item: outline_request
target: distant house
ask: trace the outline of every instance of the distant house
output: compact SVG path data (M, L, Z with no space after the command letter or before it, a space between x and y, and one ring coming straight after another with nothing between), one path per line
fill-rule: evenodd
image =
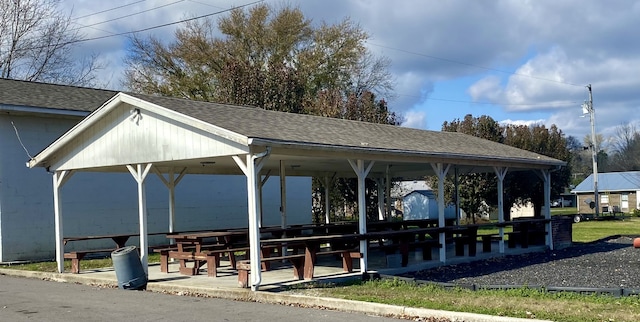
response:
M51 259L55 258L55 240L52 174L43 169L30 169L25 166L26 162L93 111L110 100L117 92L89 88L0 79L0 262L9 262ZM64 229L65 236L138 233L138 202L136 196L137 184L129 173L117 174L78 172L63 189ZM246 180L244 176L220 175L202 175L187 173L176 187L175 226L176 231L233 227L246 227L248 221ZM311 179L307 177L289 177L287 181L288 214L287 222L291 224L311 222ZM169 230L168 189L158 176L151 174L147 185L149 217L148 232L163 232ZM280 185L277 179L266 180L263 191L264 225L280 225ZM90 247L105 248L106 245L75 242L66 246L67 250ZM168 243L163 235L149 243ZM125 145L104 148L121 150ZM106 241L109 248L113 243Z
M414 190L403 197L403 220L412 220L427 219L438 220L438 202L435 193L431 190ZM451 205L447 205L445 208L445 219L456 219L455 210L455 206Z
M640 198L637 197L640 192L640 171L630 171L628 172L620 172L598 173L598 185L600 213L614 212L618 210L622 212L629 212L635 209L640 209ZM578 212L582 214L591 214L596 212L590 207L589 203L594 201L594 184L593 175L590 175L570 192L577 196L577 202Z

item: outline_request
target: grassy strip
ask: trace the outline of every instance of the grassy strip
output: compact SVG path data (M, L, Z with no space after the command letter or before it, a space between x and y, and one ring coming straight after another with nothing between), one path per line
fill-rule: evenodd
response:
M300 292L316 296L330 297L412 307L465 312L513 317L547 319L558 321L640 321L640 302L638 296L620 298L598 295L583 295L566 292L551 293L534 289L494 290L471 291L466 289L446 289L439 286L427 284L420 285L395 279L353 283L349 285L317 285L312 289L301 290Z
M640 218L636 217L631 217L623 220L598 220L586 221L573 224L572 240L575 242L590 242L611 236L618 235L631 235L640 236Z
M32 271L51 272L57 272L57 263L54 261L47 261L45 262L38 262L22 264L14 264L0 265L0 267ZM80 261L80 271L85 270L98 269L102 268L113 267L112 259L109 256L108 258L84 259ZM160 263L160 254L149 254L148 259L148 263ZM65 270L67 272L71 271L71 260L65 260L64 264Z
M560 207L556 208L551 208L551 215L574 215L578 214L578 212L577 207L567 207L561 208L563 207Z

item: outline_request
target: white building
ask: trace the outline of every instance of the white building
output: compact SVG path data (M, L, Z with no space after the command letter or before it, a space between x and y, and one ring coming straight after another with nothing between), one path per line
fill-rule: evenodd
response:
M51 259L55 258L55 241L52 175L43 169L29 169L24 165L27 161L76 124L84 117L110 99L116 92L86 88L0 79L0 262L8 262ZM138 233L136 183L130 174L96 173L78 172L63 188L64 236ZM246 180L244 176L198 175L187 173L175 188L176 231L248 226ZM288 177L287 182L287 224L307 223L311 222L311 179L307 177ZM169 230L168 190L158 176L152 174L147 181L148 232L164 232ZM263 192L264 226L281 224L280 209L280 185L277 178L266 181ZM109 241L91 243L71 242L65 249L113 246ZM150 244L168 242L162 235L150 239ZM104 147L111 150L120 147ZM129 242L135 244L136 238Z

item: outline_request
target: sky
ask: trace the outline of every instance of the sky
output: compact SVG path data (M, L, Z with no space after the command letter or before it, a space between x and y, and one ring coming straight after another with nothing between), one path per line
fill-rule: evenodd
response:
M580 142L591 133L589 116L584 117L581 106L589 97L587 85L592 87L596 132L607 138L613 137L621 125L628 124L640 128L640 1L614 0L601 1L597 0L393 0L264 0L277 8L283 5L298 7L316 26L322 23L335 24L347 18L359 25L369 36L366 46L374 55L388 57L391 61L390 70L394 78L396 97L389 101L390 108L404 117L402 126L439 131L444 122L462 118L469 113L475 116L488 115L498 122L512 124L543 124L548 127L554 124L568 136L575 136ZM78 43L74 53L79 59L95 53L106 68L99 72L99 82L109 89L122 89L123 61L127 54L128 38L120 34L167 24L171 25L139 32L171 41L175 30L181 24L170 24L184 19L223 11L250 3L255 0L109 0L61 1L61 11L70 14L85 39L99 38ZM210 17L215 20L229 12L223 12Z

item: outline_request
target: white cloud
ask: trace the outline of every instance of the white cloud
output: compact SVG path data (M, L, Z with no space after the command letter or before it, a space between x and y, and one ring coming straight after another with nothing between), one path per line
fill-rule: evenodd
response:
M478 81L468 88L468 92L474 101L480 101L484 99L489 101L494 102L502 97L504 91L501 87L500 81L501 81L499 77L492 75L490 75Z
M636 33L640 28L640 2L623 0L596 1L592 0L536 1L400 0L388 1L339 0L307 1L293 0L290 5L298 6L313 23L336 23L347 17L359 24L371 37L367 45L375 54L388 56L392 61L391 71L396 77L398 97L390 102L391 109L406 114L407 124L425 124L425 118L420 120L418 108L442 81L453 81L462 78L479 80L467 88L445 91L450 97L437 98L464 101L491 102L501 107L504 113L517 115L496 118L546 120L557 125L567 133L581 133L583 126L575 118L575 112L588 95L583 85L592 84L598 131L610 131L622 122L640 119L637 112L640 105L640 42ZM225 9L240 4L231 0L200 0L183 2L139 15L83 29L88 37L139 29ZM81 43L81 50L87 53L98 52L110 65L103 77L111 79L111 86L118 86L127 42L125 36ZM89 24L168 4L175 0L143 1L132 6L81 19L79 23ZM74 16L81 16L124 4L105 1L62 1L67 11L74 7ZM177 25L152 30L146 33L170 40ZM456 114L461 116L471 112L469 104L461 104ZM443 120L429 119L439 124Z
M405 120L405 121L402 125L403 127L414 128L423 129L421 128L426 128L426 113L424 112L412 110L413 111L409 111L404 114Z
M556 47L545 53L536 56L529 60L516 70L513 75L509 76L504 87L501 83L501 79L495 75L488 76L480 80L471 86L468 91L474 100L481 101L485 100L499 105L503 105L507 110L516 111L534 110L560 108L575 104L580 95L584 96L585 91L583 86L575 84L575 71L584 69L580 61L570 61L562 49Z

